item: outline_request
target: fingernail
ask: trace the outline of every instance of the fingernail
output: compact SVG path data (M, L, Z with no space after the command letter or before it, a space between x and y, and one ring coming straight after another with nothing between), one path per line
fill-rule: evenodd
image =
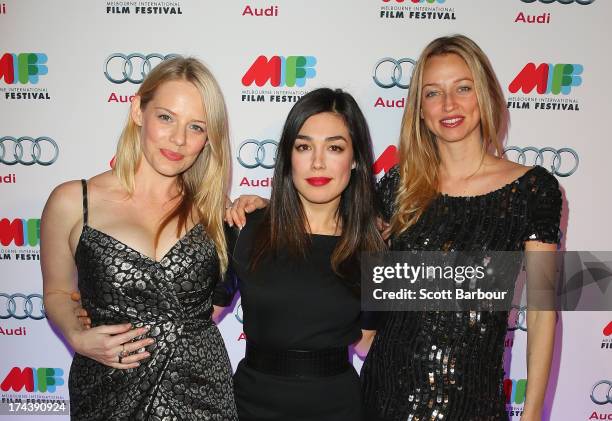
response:
M148 331L152 328L151 327L147 325L148 326L144 326L144 328L147 332Z

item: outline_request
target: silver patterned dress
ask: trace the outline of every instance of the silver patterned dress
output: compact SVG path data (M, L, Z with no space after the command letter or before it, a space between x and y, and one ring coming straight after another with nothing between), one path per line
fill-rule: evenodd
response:
M223 340L216 326L211 320L213 294L219 278L219 262L214 243L199 223L178 240L160 261L155 261L109 235L87 225L86 185L83 181L84 197L84 225L75 255L79 285L83 306L91 316L93 326L130 322L134 327L151 326L149 334L157 343L147 348L152 354L135 369L121 370L111 368L79 354L74 355L69 380L71 420L201 420L230 421L237 420L231 377L231 368Z

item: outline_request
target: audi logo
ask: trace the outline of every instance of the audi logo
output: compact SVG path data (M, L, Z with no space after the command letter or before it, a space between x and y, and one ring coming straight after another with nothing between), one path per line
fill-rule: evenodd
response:
M36 320L40 320L46 317L43 300L43 296L39 294L31 294L27 295L19 293L12 294L0 293L0 319L5 319L14 318L20 320L28 318Z
M234 314L235 317L239 323L243 324L243 313L241 303L238 303Z
M172 54L164 55L157 53L153 53L146 55L138 53L133 53L126 55L119 53L113 53L107 57L104 63L104 74L108 81L117 84L121 84L127 81L134 84L141 84L146 76L154 66L151 62L155 61L155 64L170 58L177 57L177 54Z
M270 139L260 141L252 139L247 139L238 146L237 158L238 162L244 167L250 169L261 167L267 169L272 169L275 165L278 142Z
M398 60L388 57L379 60L374 67L372 77L374 81L379 87L387 89L396 86L403 89L408 89L410 79L413 69L416 64L415 60L408 58L402 58Z
M511 146L504 149L504 154L510 159L522 165L540 165L548 169L553 174L562 177L566 177L575 173L579 165L579 156L572 148L564 148L556 149L551 147L537 148L532 146L528 147L523 147ZM507 155L509 152L515 153Z
M22 164L28 166L32 165L36 163L43 166L47 166L52 164L57 160L59 153L59 148L56 142L52 139L48 137L40 137L36 138L28 137L23 137L17 138L9 136L0 138L0 163L8 165Z
M521 0L522 2L527 3L532 3L536 1L538 1L542 3L548 4L556 2L563 4L570 4L574 2L574 1L578 4L583 5L588 5L594 2L595 0Z
M508 326L507 330L510 331L517 331L515 330L527 331L526 310L526 306L519 306L513 305L509 315L508 322Z
M598 405L602 405L610 403L612 404L612 381L608 380L601 380L593 386L591 394L591 398L593 402Z

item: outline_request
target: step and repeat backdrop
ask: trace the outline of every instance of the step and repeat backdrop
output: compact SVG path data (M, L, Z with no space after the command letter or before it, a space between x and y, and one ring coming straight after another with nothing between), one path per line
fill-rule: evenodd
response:
M527 165L542 164L558 178L564 192L563 248L569 250L612 250L610 167L612 106L610 84L612 24L612 2L605 0L313 0L244 1L196 0L150 1L66 0L60 1L0 0L0 400L18 399L67 400L71 351L44 316L39 255L40 214L52 188L65 180L86 178L108 169L133 95L149 70L173 54L196 56L210 67L222 87L230 114L233 174L231 197L250 192L268 197L278 137L289 109L304 93L321 86L346 89L356 97L370 124L376 157L375 172L379 178L397 161L397 139L412 68L422 48L435 37L456 33L470 35L490 57L506 95L512 126L506 143L507 157ZM551 420L612 420L612 312L564 312L559 316L552 375L546 401L546 416ZM517 308L509 318L505 358L507 407L514 420L520 419L526 388L526 326L524 309ZM239 296L219 324L234 367L243 356L245 340ZM353 363L359 368L363 361L355 354Z

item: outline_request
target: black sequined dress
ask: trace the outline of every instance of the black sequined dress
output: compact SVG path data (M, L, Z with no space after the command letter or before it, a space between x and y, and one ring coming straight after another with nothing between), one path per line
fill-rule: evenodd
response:
M368 421L460 421L507 420L503 387L504 371L503 366L504 340L507 329L508 312L388 312L381 318L373 344L362 369L362 386ZM535 240L548 243L558 243L561 206L561 196L556 179L542 167L535 166L512 183L487 194L469 197L437 196L416 224L391 241L391 250L464 251L488 250L501 251L518 251L523 249L525 240ZM388 219L393 215L395 196L400 177L396 166L380 180L378 193L382 203L382 215Z
M196 225L179 240L160 261L155 261L114 238L88 225L86 185L83 181L84 195L84 224L75 255L83 307L90 313L93 326L130 322L136 327L151 326L148 336L155 338L156 343L147 349L152 353L138 368L125 370L114 369L78 354L74 355L69 380L71 420L193 420L236 421L237 416L233 394L230 363L222 338L216 326L211 320L213 295L219 276L219 264L215 246L200 224Z

